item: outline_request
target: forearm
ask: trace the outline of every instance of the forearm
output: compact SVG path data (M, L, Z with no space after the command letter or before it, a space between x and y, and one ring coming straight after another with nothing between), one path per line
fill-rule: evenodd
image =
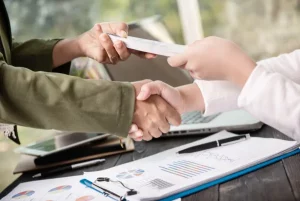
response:
M189 112L194 111L199 111L203 112L205 107L203 97L201 92L199 88L196 83L191 84L178 87L177 88L181 96L183 101L181 113Z
M88 132L102 132L126 136L128 132L132 119L134 107L134 92L133 88L130 84L100 80L86 80L70 76L54 73L33 72L23 68L18 68L10 66L3 62L0 62L0 122L4 123L8 123L38 128Z
M53 50L56 45L60 40L60 39L45 40L41 39L33 39L23 42L13 42L12 47L11 53L12 55L12 65L15 66L21 66L29 69L33 71L42 71L51 72L53 69Z
M78 40L76 39L65 39L60 41L54 46L53 51L53 57L52 55L53 61L53 68L60 66L63 64L68 62L78 57L83 56L82 52L78 44Z
M226 111L238 109L237 102L238 97L240 93L241 89L234 84L227 81L212 81L196 80L195 83L178 87L176 89L178 90L183 101L182 106L181 113L195 111L199 111L203 112L205 116L215 114L221 112L226 112Z

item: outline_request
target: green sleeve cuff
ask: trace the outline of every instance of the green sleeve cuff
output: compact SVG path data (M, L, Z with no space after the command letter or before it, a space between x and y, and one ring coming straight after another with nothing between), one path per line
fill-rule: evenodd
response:
M53 68L53 50L54 46L62 39L41 40L43 39L34 39L21 43L13 42L12 52L12 65L15 66L20 66L25 67L33 71L42 71L51 72Z
M122 83L121 88L121 102L119 110L119 117L117 129L115 134L120 136L125 137L128 135L128 132L132 123L134 110L135 106L135 93L133 85L129 83Z

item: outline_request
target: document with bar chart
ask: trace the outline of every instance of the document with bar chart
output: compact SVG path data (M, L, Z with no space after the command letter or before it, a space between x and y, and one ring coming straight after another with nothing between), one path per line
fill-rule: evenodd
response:
M132 196L128 196L127 200L131 201L144 200L157 200L168 197L177 193L182 192L233 173L262 162L277 155L297 149L298 144L294 141L290 141L252 137L248 140L230 145L192 153L186 154L178 154L177 152L183 149L203 143L209 142L218 139L226 138L235 136L235 134L223 131L207 138L162 152L142 159L101 171L89 173L85 173L85 177L92 181L99 177L108 177L112 180L116 181L120 181L129 188L137 190L137 194ZM118 182L107 182L98 184L120 195L124 195L126 191Z

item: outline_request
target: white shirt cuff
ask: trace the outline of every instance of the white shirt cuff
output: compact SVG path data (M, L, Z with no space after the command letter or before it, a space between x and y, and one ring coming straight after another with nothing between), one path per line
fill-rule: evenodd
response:
M207 116L222 112L233 110L238 108L237 104L237 100L241 89L235 85L227 81L211 81L199 80L195 80L195 82L198 86L199 87L203 97L205 106L205 111L203 115Z
M259 94L259 91L262 89L261 84L264 83L265 75L267 73L265 69L263 68L262 64L259 64L252 72L245 84L238 98L238 106L241 107L246 107L249 105L251 105L252 101L255 99L257 94Z

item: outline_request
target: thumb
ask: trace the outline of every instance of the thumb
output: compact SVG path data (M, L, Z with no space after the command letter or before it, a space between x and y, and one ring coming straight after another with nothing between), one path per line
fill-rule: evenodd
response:
M168 61L169 65L173 67L179 67L184 66L187 62L187 57L186 53L181 53L183 54L179 54L174 56L169 57L167 61Z
M135 92L136 95L140 93L141 89L142 86L147 83L152 82L153 81L149 79L147 79L143 80L130 83L134 86Z
M163 87L163 83L159 81L154 81L156 82L151 82L143 85L139 94L137 97L138 100L145 100L150 97L150 96L155 94L157 95L161 95L161 94Z
M150 79L145 79L143 80L132 82L132 84L140 86L140 87L148 83L149 83L153 81Z

